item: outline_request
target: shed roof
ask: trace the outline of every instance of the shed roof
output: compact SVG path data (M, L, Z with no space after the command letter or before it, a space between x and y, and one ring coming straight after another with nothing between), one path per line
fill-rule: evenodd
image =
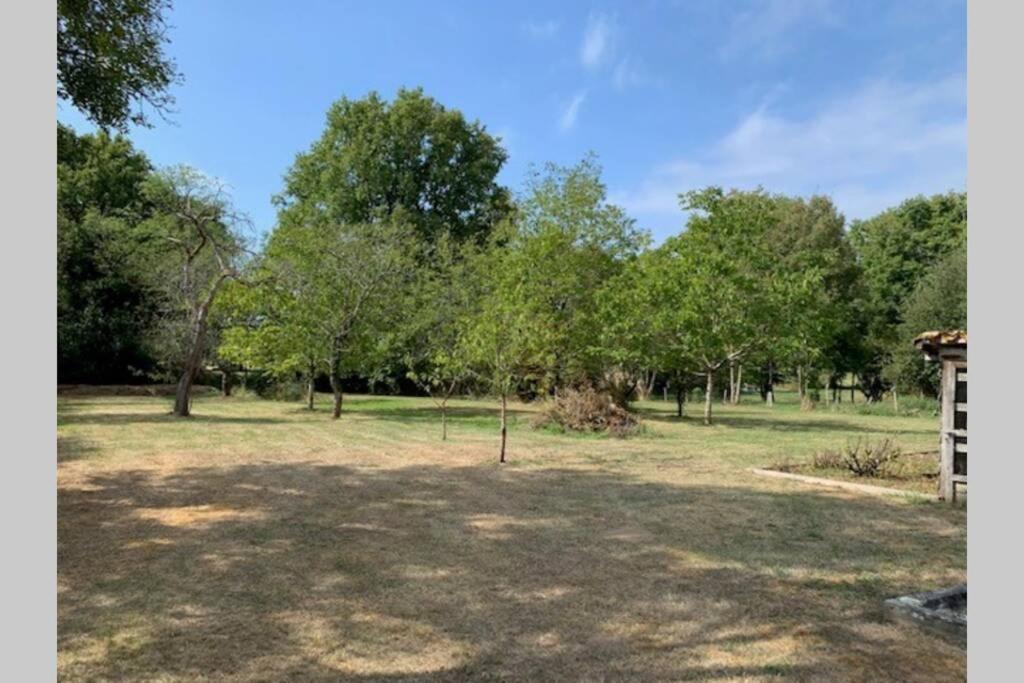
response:
M947 353L961 354L965 352L967 347L967 330L942 330L925 332L917 336L913 342L915 346L933 360Z

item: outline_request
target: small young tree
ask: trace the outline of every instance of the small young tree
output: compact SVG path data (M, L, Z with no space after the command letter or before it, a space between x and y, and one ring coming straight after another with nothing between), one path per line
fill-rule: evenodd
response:
M277 379L292 379L298 374L304 378L306 386L306 403L309 410L314 410L315 394L315 378L327 363L328 351L324 336L319 330L319 319L312 315L312 308L308 306L302 280L294 277L287 271L276 273L262 262L253 270L249 284L229 283L218 305L224 324L218 355L227 361L261 369Z
M534 329L528 340L533 344L537 361L545 363L540 384L549 389L586 381L598 384L606 379L606 370L614 371L597 352L594 342L607 323L598 311L598 293L649 240L647 234L637 230L621 208L607 202L605 187L600 178L601 169L592 155L570 168L550 164L530 178L526 193L519 205L508 247L523 257L509 262L519 269L512 294L534 322Z
M787 286L779 291L771 341L762 354L762 360L774 365L778 362L795 369L802 405L808 407L807 386L812 376L817 376L835 339L843 330L846 313L859 273L844 228L845 220L828 197L814 195L808 199L780 196L774 197L778 219L765 236L774 271L788 277ZM774 367L764 373L769 379Z
M663 359L659 356L653 324L656 315L646 269L649 259L644 254L624 264L621 272L606 280L596 292L596 318L601 323L595 326L594 335L587 350L589 355L589 365L603 369L605 387L617 405L624 408L643 381L651 381L651 368L662 367Z
M471 314L464 318L459 339L462 353L473 369L475 376L484 382L500 399L500 440L499 462L504 463L506 458L508 398L520 381L538 378L547 363L538 359L537 345L532 343L531 336L536 334L536 324L529 307L520 296L520 289L528 271L528 260L523 252L507 245L512 226L505 222L492 236L489 246L472 264L475 272L480 274L481 293Z
M158 213L146 222L148 229L172 246L172 253L178 256L161 262L152 275L163 285L167 306L159 335L166 357L179 372L173 413L186 418L190 413L192 388L207 351L207 334L211 309L224 284L238 275L246 251L244 230L249 220L233 209L224 184L187 166L178 166L156 173L146 182L145 193Z
M711 425L715 374L728 364L737 363L764 341L770 330L785 279L771 269L764 235L775 219L771 198L761 191L724 193L720 188L711 188L682 195L682 208L691 211L687 232L666 241L652 256L649 266L649 285L652 289L655 314L654 325L661 343L673 349L679 358L704 377L705 390L704 422Z
M342 379L346 370L359 370L372 375L372 365L387 352L387 346L400 319L411 272L416 242L409 226L396 217L386 221L338 226L288 221L277 228L268 242L265 266L290 298L288 316L290 321L286 338L309 340L314 333L323 341L315 344L311 341L302 344L306 359L310 359L319 351L326 353L326 368L333 394L332 417L340 418L343 402Z
M404 363L409 368L408 376L428 394L441 411L442 441L447 439L447 403L470 374L471 367L460 338L464 330L464 324L481 294L480 275L473 267L474 259L478 258L478 248L474 242L458 243L448 235L441 235L435 242L425 247L425 258L420 264L416 286L412 289L413 309L408 317L404 343Z

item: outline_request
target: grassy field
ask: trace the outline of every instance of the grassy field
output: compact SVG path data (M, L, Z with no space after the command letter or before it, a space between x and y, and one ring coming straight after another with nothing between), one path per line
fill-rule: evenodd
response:
M189 421L170 418L167 398L115 397L58 399L59 676L65 680L308 680L393 681L438 680L849 680L940 681L965 679L965 652L936 637L884 619L884 598L965 580L966 511L936 503L872 497L753 476L748 469L797 458L862 437L895 436L906 451L932 450L937 440L937 418L886 416L746 404L716 407L718 425L673 417L674 404L642 403L647 431L629 441L531 431L528 406L516 406L509 438L509 464L497 465L497 415L491 402L455 401L447 442L441 442L438 416L429 399L348 397L341 421L329 420L325 400L314 414L297 405L242 398L198 398Z

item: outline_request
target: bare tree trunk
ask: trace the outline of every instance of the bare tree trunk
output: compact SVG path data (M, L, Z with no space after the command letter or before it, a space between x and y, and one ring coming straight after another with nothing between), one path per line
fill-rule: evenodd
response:
M447 400L441 403L442 431L442 439L444 442L447 438Z
M500 415L501 427L501 439L499 461L500 463L504 463L505 459L507 435L507 421L506 417L507 409L507 394L502 392L501 401L501 411Z
M180 417L189 417L191 407L191 391L202 361L206 339L207 321L209 310L220 287L229 274L222 273L209 291L205 299L195 311L195 316L191 338L191 346L184 365L184 369L177 386L173 414Z
M774 383L773 373L774 369L772 361L768 361L767 399L768 407L774 407Z
M857 380L855 375L851 375L850 396L850 400L851 404L855 404L855 394L856 382Z
M893 403L894 413L898 413L899 411L898 394L896 385L894 384L892 389Z
M307 379L307 407L310 411L314 410L315 390L315 371L311 364L308 372Z
M177 384L173 414L179 417L188 417L190 414L191 400L191 390L194 382L196 369L193 367L186 367L181 376Z
M728 399L729 404L735 402L736 369L734 361L729 361L729 374Z
M736 370L735 391L732 397L732 403L737 406L740 403L742 391L742 371L743 367L742 364L737 364Z
M704 408L704 424L708 425L712 424L712 397L714 389L713 380L713 372L709 370L706 374L705 406Z
M340 418L342 409L343 395L340 372L341 359L339 351L335 351L332 356L331 360L329 376L331 386L333 394L333 405L332 418L336 419Z
M684 403L685 395L685 390L681 384L677 389L676 393L677 409L677 417L682 418L683 416Z
M221 386L222 396L226 398L231 396L232 392L232 382L231 371L222 368Z
M800 399L800 405L802 410L809 410L813 407L807 392L807 378L805 374L803 366L798 366L797 369L798 387L798 391Z
M184 369L177 385L173 414L180 417L186 417L190 416L191 400L191 391L201 363L206 329L206 310L201 310L194 326L190 351L186 359Z

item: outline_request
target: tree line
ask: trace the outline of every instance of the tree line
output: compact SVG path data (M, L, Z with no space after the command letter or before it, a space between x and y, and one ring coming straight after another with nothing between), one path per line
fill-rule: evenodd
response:
M591 155L568 167L549 164L534 170L516 193L496 181L507 153L485 127L416 90L400 90L391 102L375 94L356 100L342 98L329 109L322 136L297 156L277 197L278 223L258 245L219 182L187 167L157 169L121 135L79 133L58 124L58 374L61 382L114 383L163 379L179 383L175 412L187 416L192 385L206 368L220 368L224 379L243 366L283 382L303 381L311 408L318 381L330 386L333 416L341 416L345 389L357 377L393 391L417 389L434 397L444 414L449 397L466 390L485 391L499 399L503 418L509 397L540 397L585 384L598 388L622 406L658 385L674 392L680 414L686 395L699 388L705 422L711 422L715 397L738 402L743 386L758 386L763 400L772 401L777 382L793 383L806 403L852 374L867 400L878 401L888 392L935 394L938 379L909 343L924 328L966 327L966 194L914 197L868 220L847 222L827 196L791 197L766 191L705 187L680 193L680 232L656 246L622 209L609 202L597 159Z

